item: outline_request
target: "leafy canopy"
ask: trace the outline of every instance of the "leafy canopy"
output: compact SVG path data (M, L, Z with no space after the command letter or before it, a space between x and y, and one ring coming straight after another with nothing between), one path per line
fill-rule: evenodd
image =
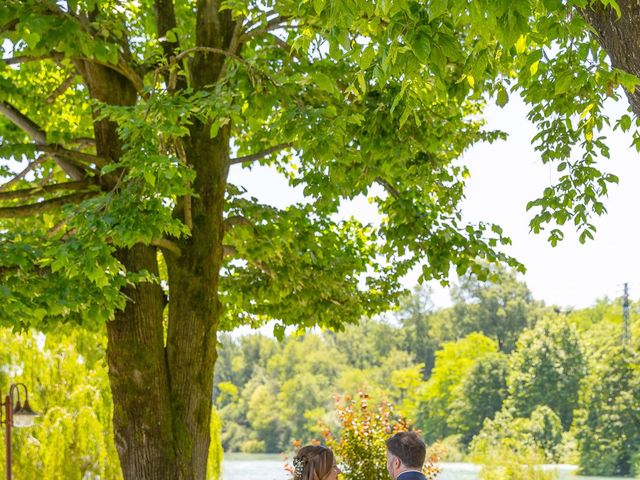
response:
M531 229L574 221L583 240L594 236L590 218L606 211L601 200L616 178L596 169L596 156L608 154L601 131L609 121L602 109L605 98L618 96L616 87L634 88L637 80L609 65L578 14L567 16L567 10L586 6L586 1L433 1L427 5L413 0L223 1L220 8L239 23L229 51L209 47L210 61L224 61L221 77L204 83L193 81L194 55L201 53L192 1L175 1L176 27L160 33L151 1L76 0L67 2L6 0L0 13L0 38L5 61L0 63L0 147L5 158L0 174L9 180L0 191L0 294L2 323L46 328L59 319L87 324L103 322L126 303L120 289L129 283L164 280L147 272L128 272L114 256L116 249L141 243L159 245L191 235L189 221L177 214L189 198L204 194L193 186L199 169L185 160L181 145L194 121L209 125L212 140L228 130L232 169L269 164L287 176L291 185L303 187L308 201L281 209L259 202L240 186L226 185L227 232L221 294L226 310L225 328L279 318L275 334L282 335L286 323L336 326L384 308L400 289L398 279L414 266L422 266L421 280L446 279L452 263L459 272L487 276L485 263L504 261L523 268L499 249L510 242L498 225L465 225L459 207L468 170L456 160L473 142L497 140L503 134L483 130L480 115L489 98L503 106L516 91L531 105L530 118L540 130L534 141L543 161L555 164L560 176L530 207L536 210ZM135 98L108 105L98 102L77 70L85 62L108 67L135 87ZM378 225L363 225L354 219L336 220L340 204L361 194L370 195L384 220ZM98 158L93 147L94 122L116 123L125 148L117 158ZM633 124L626 115L615 124L627 131ZM552 244L563 238L561 229L549 230ZM80 169L83 184L69 182ZM16 176L27 161L28 174Z

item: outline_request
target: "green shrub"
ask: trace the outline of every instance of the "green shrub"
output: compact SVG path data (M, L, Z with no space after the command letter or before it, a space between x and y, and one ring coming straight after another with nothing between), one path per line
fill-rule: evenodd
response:
M242 444L241 449L242 453L261 453L265 452L265 444L263 440L250 439L252 440L247 440Z
M341 429L339 437L332 434L328 428L323 429L323 436L326 443L334 452L341 463L343 470L342 478L346 480L388 480L388 473L386 467L386 440L395 433L410 430L410 425L405 420L395 416L392 405L384 402L374 409L370 408L368 404L368 396L360 392L358 401L348 397L342 402L337 401L337 411ZM428 479L435 479L439 470L436 465L437 458L429 458L424 470Z
M485 438L476 442L474 453L471 458L476 463L483 466L478 480L552 480L557 479L556 471L546 471L541 468L540 464L544 463L544 456L534 449L521 447L517 449L505 444L495 445L489 443Z
M586 373L585 357L582 344L575 327L558 318L545 318L537 323L534 328L526 331L518 339L517 348L511 357L511 369L507 380L509 396L505 403L516 417L530 417L536 407L546 404L561 420L564 430L569 430L573 420L573 412L578 405L580 388Z
M564 432L562 436L562 441L555 451L557 451L558 463L564 464L577 465L579 462L579 453L578 444L573 431Z
M550 460L555 462L559 460L558 449L562 441L563 429L561 421L557 414L547 406L538 406L533 411L530 418L525 427L531 436L534 446L543 452L546 460Z
M472 454L477 454L488 448L499 450L505 448L516 453L528 455L533 452L540 456L543 462L558 462L560 453L560 447L563 437L562 425L560 419L548 406L537 406L529 418L522 418L514 417L512 411L504 410L498 413L494 419L485 421L483 429L473 440L470 447Z
M476 359L459 386L455 391L450 410L450 422L455 431L462 435L462 443L468 445L473 437L481 430L485 419L493 419L500 410L507 395L507 385L506 381L509 370L509 361L507 355L500 352L494 352Z
M640 449L639 451L635 453L632 457L632 471L636 478L640 478Z

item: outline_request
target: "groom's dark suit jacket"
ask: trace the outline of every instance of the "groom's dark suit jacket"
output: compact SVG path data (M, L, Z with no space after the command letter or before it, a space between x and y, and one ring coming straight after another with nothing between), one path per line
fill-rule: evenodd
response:
M422 473L416 472L406 472L398 476L397 480L426 480L426 478Z

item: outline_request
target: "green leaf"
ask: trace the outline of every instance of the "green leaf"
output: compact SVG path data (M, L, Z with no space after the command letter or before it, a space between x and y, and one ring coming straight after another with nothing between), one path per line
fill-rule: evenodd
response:
M618 19L622 16L621 8L616 0L600 0L605 7L609 6L614 10L616 14Z
M275 338L279 341L283 341L285 336L285 326L279 323L274 325L273 330L273 334Z
M566 93L571 87L572 83L574 79L573 75L569 72L566 72L556 80L555 87L555 95L557 96Z
M374 49L370 44L364 48L359 60L359 65L361 70L365 70L369 68L373 62L376 54Z
M445 14L448 10L449 4L449 0L432 0L429 4L429 15L430 19L434 19L439 17Z
M535 76L538 71L540 61L534 61L529 68L530 74L531 76Z
M156 178L153 172L152 172L148 170L143 170L143 176L145 180L149 185L154 186L155 186L156 182Z
M316 83L320 89L325 91L329 93L334 93L337 89L335 82L332 78L327 75L323 73L319 72L314 74L314 78Z
M429 62L431 50L431 40L426 34L422 33L417 34L409 39L409 45L412 51L416 57L419 61L425 64Z
M217 117L213 122L210 129L210 134L211 138L216 138L218 134L220 128L226 125L230 122L230 118L226 117Z
M496 102L497 106L503 107L508 103L509 99L509 97L507 91L502 87L500 87L498 91Z

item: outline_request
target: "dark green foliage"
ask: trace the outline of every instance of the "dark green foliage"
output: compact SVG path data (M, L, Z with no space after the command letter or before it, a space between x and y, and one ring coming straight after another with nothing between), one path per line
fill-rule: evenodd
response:
M517 349L511 357L511 371L508 377L509 397L508 404L516 416L528 417L538 405L545 405L552 409L560 418L565 431L571 426L574 411L578 403L578 395L582 381L586 373L585 355L576 329L560 317L544 318L533 328L522 334L517 344Z
M281 452L288 449L294 439L307 442L320 436L318 421L336 422L329 417L335 394L356 394L361 387L367 389L374 401L397 401L399 409L413 401L415 392L409 390L416 381L420 381L419 367L412 356L396 348L401 338L401 330L383 322L368 320L359 325L349 326L344 332L336 333L328 331L321 334L310 333L290 337L280 343L260 335L245 336L235 340L228 336L222 337L220 361L223 367L216 370L216 401L224 426L222 441L225 450Z
M508 356L501 353L491 353L476 360L464 378L456 393L456 397L451 406L451 423L456 432L462 435L463 443L469 443L473 437L479 433L482 428L485 419L493 419L496 413L500 410L507 395L507 377L509 370Z
M404 298L397 317L401 323L404 339L403 348L408 352L412 353L418 362L424 364L423 376L429 378L435 363L435 353L438 348L441 337L438 323L439 319L435 314L430 298L431 292L425 288L416 288L412 294Z
M614 360L602 357L602 350L620 336L619 301L602 300L595 307L573 311L567 318L551 313L534 328L523 332L517 349L509 355L497 351L497 343L479 334L454 342L447 342L455 321L449 309L431 310L426 292L418 292L416 298L408 298L396 315L397 323L370 319L339 332L308 333L301 336L295 335L281 342L261 336L221 337L219 368L216 373L216 403L223 419L223 444L227 450L264 451L275 452L288 449L294 438L306 442L319 437L318 419L337 429L332 413L334 394L355 396L362 386L370 393L373 403L383 400L394 401L396 411L414 420L429 442L454 435L476 452L479 441L490 442L491 448L530 451L548 461L576 459L574 444L562 424L560 412L567 415L577 404L577 389L589 361L609 364ZM431 333L437 346L435 368L424 380L415 328L418 322ZM633 317L632 328L637 331L638 321ZM583 382L583 393L592 388Z
M580 449L580 468L586 475L623 475L640 474L638 459L640 448L640 361L637 353L630 349L622 347L614 347L595 366L582 393L581 406L576 419L576 434Z
M515 272L497 267L493 269L493 278L489 281L479 281L476 277L470 276L463 277L459 286L454 289L453 298L455 302L452 313L454 317L453 327L458 335L462 336L475 331L480 332L497 341L500 351L509 352L515 348L518 337L524 329L533 325L538 315L539 303L534 301L531 293L525 283L517 279Z

